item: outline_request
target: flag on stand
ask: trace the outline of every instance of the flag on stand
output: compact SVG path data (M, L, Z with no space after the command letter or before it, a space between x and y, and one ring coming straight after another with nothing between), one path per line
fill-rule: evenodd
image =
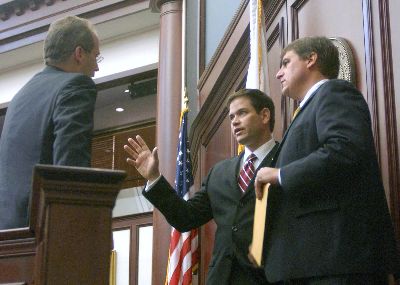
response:
M192 272L196 270L198 266L199 255L198 252L198 233L197 229L188 232L182 233L173 228L171 231L171 236L167 274L165 285L188 285L192 284ZM193 184L192 167L189 147L189 143L187 135L187 116L188 110L186 107L181 114L181 120L177 153L176 175L175 182L175 189L179 196L186 200L189 200L189 192L190 188Z
M246 84L246 88L251 89L258 89L266 93L268 79L267 76L267 59L266 38L265 17L264 19L263 5L262 0L250 0L250 60L247 77Z
M264 13L263 5L262 0L250 0L249 4L250 8L250 61L246 81L246 89L258 89L266 93L268 79L267 76L267 60L266 37L266 33ZM244 150L244 145L238 145L238 154Z

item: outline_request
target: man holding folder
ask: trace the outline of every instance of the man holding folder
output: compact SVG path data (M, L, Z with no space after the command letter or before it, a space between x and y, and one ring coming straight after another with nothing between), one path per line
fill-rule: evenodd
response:
M282 86L282 94L300 102L300 109L282 139L275 168L266 167L259 170L255 183L258 198L262 197L262 189L265 184L270 183L268 202L266 239L264 245L264 266L267 279L278 284L317 285L327 285L346 284L357 285L388 284L388 274L399 273L399 263L392 226L376 156L368 106L362 94L349 82L337 79L339 68L338 51L329 39L322 37L311 37L297 40L291 43L283 50L281 58L281 67L276 76Z

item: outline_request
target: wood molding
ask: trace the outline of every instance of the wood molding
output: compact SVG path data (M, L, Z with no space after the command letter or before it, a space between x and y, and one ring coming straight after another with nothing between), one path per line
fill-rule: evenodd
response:
M277 24L271 33L271 34L267 39L267 52L269 52L273 45L276 43L277 39L280 39L281 31L281 29L280 24Z
M114 218L112 220L112 227L113 231L129 229L131 233L130 245L129 260L130 258L129 267L129 284L135 285L139 285L138 280L139 271L138 257L140 247L138 238L139 236L139 231L140 227L152 225L153 217L153 212L146 212L148 213L143 213Z
M266 1L265 10L266 29L268 30L272 24L274 20L284 4L287 2L283 0L274 0L272 1Z
M198 87L199 91L203 87L204 83L210 75L211 72L215 67L223 51L228 44L231 38L235 33L235 31L242 17L248 6L249 0L243 0L240 5L233 18L231 22L227 28L223 37L217 48L210 61L207 65L199 80Z
M292 37L291 39L292 41L298 38L299 38L299 28L298 17L298 13L301 8L308 0L296 0L291 6L291 11L292 19L291 17L292 25Z
M0 253L0 260L5 257L20 256L34 256L36 252L36 240L33 233L29 232L32 237L26 238L21 238L19 234L25 230L22 229L18 229L14 231L15 235L8 235L6 240L2 240L7 235L3 235L3 231L1 232Z
M68 1L31 0L27 2L14 0L6 3L0 6L0 21L2 22L0 30L0 53L8 51L31 44L43 40L50 24L55 20L63 16L74 15L89 19L95 24L105 22L115 18L134 13L147 8L149 0L126 0L106 1L86 0L79 4ZM27 3L36 3L33 9Z
M6 230L0 231L0 266L1 270L0 279L0 284L15 284L10 282L15 282L20 281L23 283L14 283L17 284L34 284L34 267L37 242L35 237L33 237L33 232L29 231L27 227L22 229ZM23 236L30 236L32 237L23 238ZM18 274L18 277L15 275ZM8 231L8 233L4 232Z
M284 48L284 19L282 16L279 22L275 27L271 33L271 34L267 39L267 53L277 42L278 39L281 50L282 49ZM287 115L289 104L289 99L282 95L281 100L281 104L282 124L282 128L283 132L286 130L289 124L289 120Z
M198 155L201 145L206 146L223 121L226 117L228 113L226 106L226 100L230 93L235 90L237 86L241 85L242 80L246 73L249 60L250 49L249 44L249 26L246 27L228 60L225 64L222 72L217 75L217 78L209 78L209 80L216 81L212 88L202 106L191 127L189 139L191 141L191 145L193 165L193 173L195 173L198 166Z
M205 0L200 0L199 3L199 31L198 36L199 34L198 42L199 46L198 53L198 60L199 64L198 69L198 74L200 75L204 72L205 68L205 16Z
M388 0L383 0L379 2L380 35L381 39L383 78L384 91L383 94L384 98L386 126L387 142L386 149L387 147L389 182L390 206L392 217L394 220L397 240L400 240L400 199L399 195L400 183L400 179L399 175L400 171L399 159L398 140L396 131L397 127L396 115L395 94L393 71L392 44L391 43L390 17L389 4Z
M375 53L373 43L374 42L372 20L372 11L371 0L363 0L362 8L363 16L364 38L364 42L366 66L367 97L367 101L370 108L372 128L374 136L374 141L377 152L377 156L379 164L381 163L380 146L379 123L379 117L377 103L378 98L377 97L376 74L375 67Z

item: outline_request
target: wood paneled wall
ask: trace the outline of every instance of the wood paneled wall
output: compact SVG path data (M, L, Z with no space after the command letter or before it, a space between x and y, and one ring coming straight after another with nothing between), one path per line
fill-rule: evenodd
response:
M400 241L400 166L399 143L400 127L398 122L400 115L400 69L393 63L393 59L399 56L400 39L398 31L400 25L392 26L400 16L400 9L391 9L399 6L395 0L357 0L353 1L341 0L330 1L322 0L264 0L267 31L269 93L276 106L276 125L274 133L275 139L280 140L288 125L292 114L297 103L280 96L280 83L275 79L280 63L280 52L288 43L300 37L320 35L345 38L351 47L355 61L356 75L356 84L363 94L369 106L373 124L373 131L381 168L382 176L398 239ZM215 162L235 154L236 143L230 134L230 125L226 123L227 111L225 104L227 96L241 85L245 79L249 57L248 0L245 0L228 29L210 64L206 67L198 83L200 111L193 123L190 136L196 177L195 182L198 189L201 181ZM201 284L203 284L213 245L213 236L215 227L212 223L204 227L202 237Z

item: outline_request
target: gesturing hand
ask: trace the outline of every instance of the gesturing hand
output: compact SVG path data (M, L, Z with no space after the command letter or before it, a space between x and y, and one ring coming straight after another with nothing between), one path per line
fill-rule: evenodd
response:
M154 148L152 152L150 150L144 140L138 135L136 137L136 142L133 138L128 138L129 146L124 144L124 150L129 154L131 158L127 158L127 163L135 167L142 176L146 179L151 181L157 179L160 175L159 169L158 167L159 163L157 151L157 147Z

